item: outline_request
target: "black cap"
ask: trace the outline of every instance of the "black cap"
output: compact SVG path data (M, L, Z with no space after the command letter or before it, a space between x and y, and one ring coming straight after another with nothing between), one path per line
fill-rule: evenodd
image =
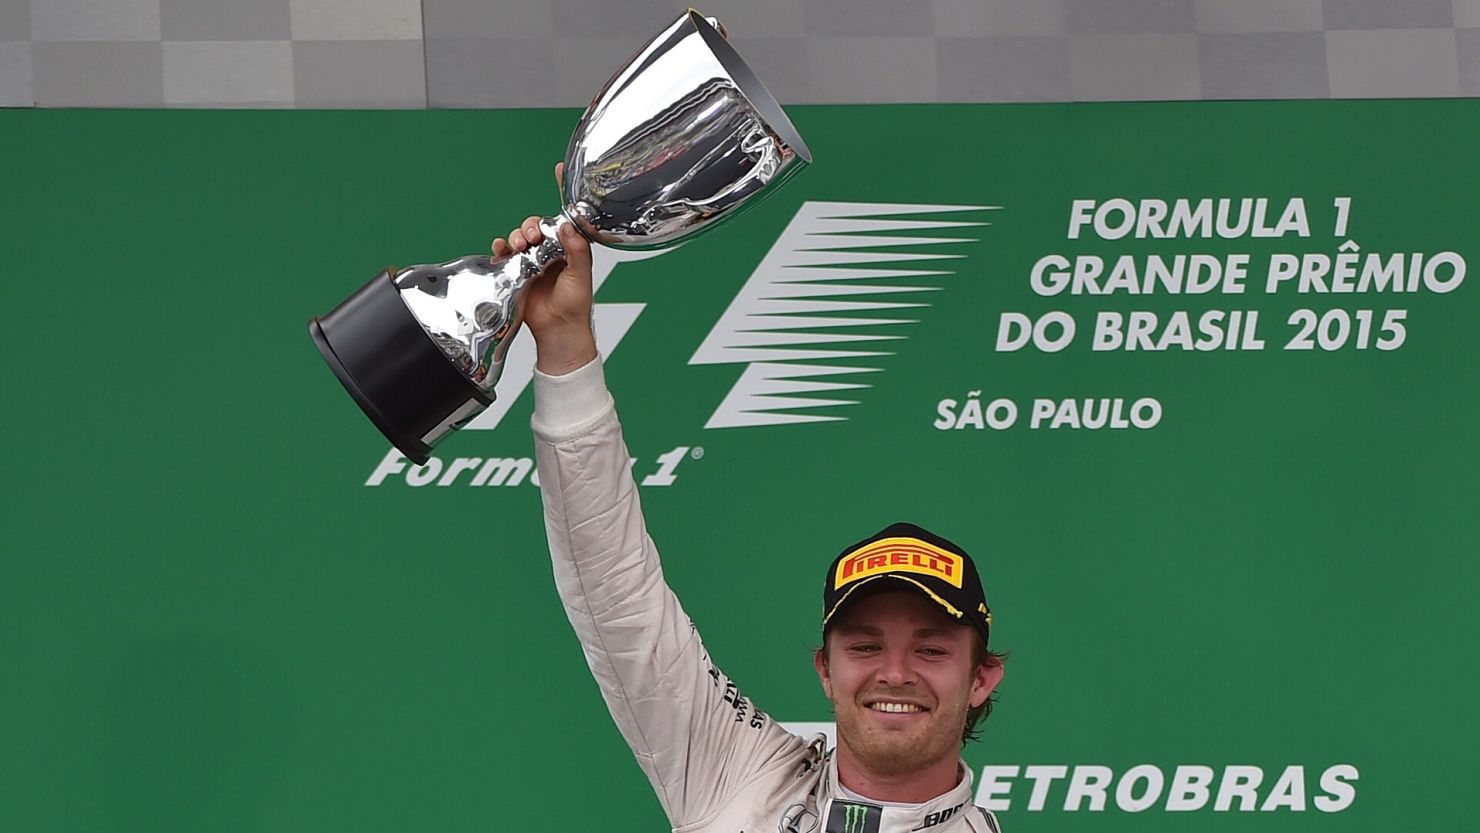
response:
M969 555L957 545L914 524L899 522L891 525L875 534L844 549L829 567L825 581L823 601L823 632L846 601L879 592L907 589L917 592L940 605L952 618L975 629L982 637L984 645L988 642L992 617L983 592L978 572Z

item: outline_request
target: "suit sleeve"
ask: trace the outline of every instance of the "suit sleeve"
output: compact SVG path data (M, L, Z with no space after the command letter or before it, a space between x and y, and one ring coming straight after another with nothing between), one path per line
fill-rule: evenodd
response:
M537 376L534 427L546 525L557 589L612 717L654 788L674 828L700 822L719 811L740 786L788 762L806 745L762 714L710 660L695 628L664 580L659 554L647 532L620 425L598 361L564 377Z

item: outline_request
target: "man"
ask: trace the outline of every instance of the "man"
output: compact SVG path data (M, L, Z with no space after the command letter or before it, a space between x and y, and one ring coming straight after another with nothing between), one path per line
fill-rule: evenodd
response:
M975 568L960 548L917 527L898 523L843 551L829 569L824 594L824 643L813 660L824 690L834 707L839 735L835 751L788 733L753 706L711 662L690 620L664 581L657 552L645 528L620 429L591 331L592 293L589 244L569 225L560 230L568 261L528 287L522 299L523 317L537 343L533 426L556 585L609 709L677 833L904 833L932 829L945 833L999 833L992 814L972 805L972 776L958 752L1002 677L1001 659L987 651L990 617ZM525 250L543 240L536 217L492 244L496 256Z

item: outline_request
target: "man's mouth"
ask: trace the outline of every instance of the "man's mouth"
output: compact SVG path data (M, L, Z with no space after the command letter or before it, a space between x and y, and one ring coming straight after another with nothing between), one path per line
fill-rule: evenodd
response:
M919 704L897 701L879 700L866 703L866 708L873 711L892 714L920 713L929 710Z

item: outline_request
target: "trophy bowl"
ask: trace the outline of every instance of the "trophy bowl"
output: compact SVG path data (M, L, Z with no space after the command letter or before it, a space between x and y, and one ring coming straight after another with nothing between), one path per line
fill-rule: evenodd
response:
M689 239L749 206L811 162L810 152L784 111L726 40L722 26L690 9L651 40L608 81L581 117L567 148L559 214L540 222L544 240L527 251L501 258L474 255L442 263L386 269L327 314L310 320L309 330L324 360L366 415L401 452L419 465L426 462L434 445L492 403L505 354L522 321L519 303L522 288L566 255L559 243L560 226L571 224L592 243L623 249L651 249Z
M616 248L639 249L663 246L712 226L713 221L738 211L755 194L790 177L811 159L808 149L778 103L729 44L715 24L691 10L642 48L598 93L574 130L565 158L564 213L591 241Z

